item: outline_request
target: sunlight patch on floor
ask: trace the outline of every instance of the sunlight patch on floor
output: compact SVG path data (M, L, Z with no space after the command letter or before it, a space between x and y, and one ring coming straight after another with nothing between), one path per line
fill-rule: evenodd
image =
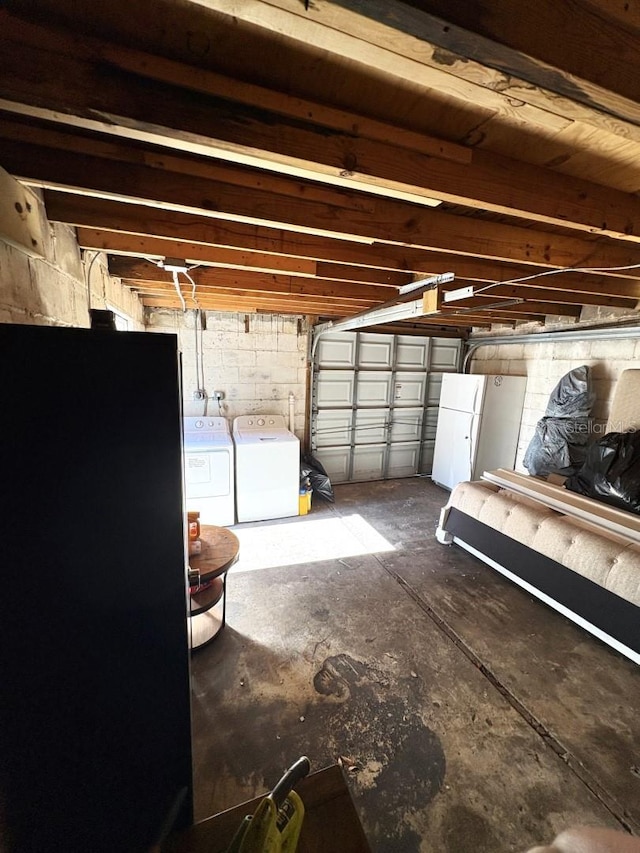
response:
M296 519L281 523L249 528L235 527L234 531L240 540L240 557L232 571L237 572L322 561L376 553L393 551L394 547L365 520L358 513L340 518Z

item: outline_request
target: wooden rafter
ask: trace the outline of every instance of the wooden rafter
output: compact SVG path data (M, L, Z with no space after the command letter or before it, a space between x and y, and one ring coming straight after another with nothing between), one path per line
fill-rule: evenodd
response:
M38 129L26 138L38 137L39 146L25 139L25 127L0 120L3 158L8 170L35 185L52 188L67 187L87 195L160 205L168 209L262 224L270 224L347 238L363 238L374 241L400 243L428 249L441 249L470 256L536 264L547 267L574 266L621 266L637 262L639 247L627 241L597 241L438 212L403 202L307 185L286 176L260 176L236 167L217 167L176 157L147 158L142 166L139 153L121 144L106 144L68 134Z
M176 247L183 241L215 247L230 247L293 257L375 268L381 277L384 271L407 271L415 275L444 273L454 264L457 277L480 282L500 281L525 276L535 271L530 267L505 264L467 256L448 253L389 244L366 244L223 220L135 204L122 204L112 200L49 190L45 194L46 208L51 219L79 226L81 233L91 233L91 244L85 248L109 250L111 240L126 239L125 234L141 239L118 245L131 245L131 254L145 255L145 251L138 251L147 236L158 236L176 241ZM639 275L637 271L619 271L611 275L577 274L545 279L544 287L568 289L587 294L640 298ZM110 236L111 230L122 233L122 238ZM588 251L601 248L597 241ZM592 257L585 262L597 264L597 259ZM632 278L633 282L623 282L621 278Z
M640 197L485 152L475 151L467 164L405 148L393 144L336 129L290 121L281 113L277 122L258 102L248 105L213 99L205 103L186 97L183 90L166 86L160 90L135 77L122 81L101 63L102 45L83 39L84 52L96 59L82 61L72 51L80 47L77 39L25 24L8 14L0 14L6 44L0 56L0 108L117 137L302 178L419 203L430 203L434 199L528 219L633 241L640 241ZM53 60L57 71L53 82L48 72ZM12 28L18 31L11 42ZM316 115L323 109L315 105Z
M629 11L594 0L585 6L541 0L540 9L516 0L449 5L442 0L324 0L307 8L295 0L140 0L132 6L118 0L86 9L74 0L7 0L0 12L0 165L29 185L43 189L48 218L76 226L81 248L108 253L111 269L149 305L182 308L172 277L158 268L152 259L174 256L190 263L197 292L181 275L179 287L187 306L213 310L276 311L337 318L386 302L413 279L451 271L456 277L442 292L473 283L473 297L447 304L410 327L459 330L502 324L543 323L547 314L578 320L585 304L632 314L640 299L640 204L640 109L636 97L638 23ZM570 40L529 23L540 15L577 36ZM529 276L575 267L582 270L533 278Z

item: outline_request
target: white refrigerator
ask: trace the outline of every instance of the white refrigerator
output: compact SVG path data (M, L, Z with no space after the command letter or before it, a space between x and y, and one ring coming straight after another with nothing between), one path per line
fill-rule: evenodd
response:
M451 490L460 482L479 479L483 472L501 467L514 468L526 386L526 377L517 376L450 374L444 373L437 425L432 473L433 481Z

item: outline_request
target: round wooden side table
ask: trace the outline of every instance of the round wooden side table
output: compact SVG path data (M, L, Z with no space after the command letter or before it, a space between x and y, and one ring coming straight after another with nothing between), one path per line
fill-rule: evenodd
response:
M190 594L190 648L194 650L202 647L213 640L224 627L226 620L226 586L227 572L238 559L239 543L237 536L227 528L210 525L202 525L200 536L202 547L201 554L189 556L189 567L200 572L200 589Z

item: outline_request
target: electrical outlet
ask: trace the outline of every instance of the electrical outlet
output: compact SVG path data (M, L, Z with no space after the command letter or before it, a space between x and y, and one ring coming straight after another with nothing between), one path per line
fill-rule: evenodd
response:
M223 400L225 396L223 391L214 391L213 394L213 398L219 402L219 401Z
M193 400L196 401L202 401L206 399L206 391L203 389L196 389L193 393Z

